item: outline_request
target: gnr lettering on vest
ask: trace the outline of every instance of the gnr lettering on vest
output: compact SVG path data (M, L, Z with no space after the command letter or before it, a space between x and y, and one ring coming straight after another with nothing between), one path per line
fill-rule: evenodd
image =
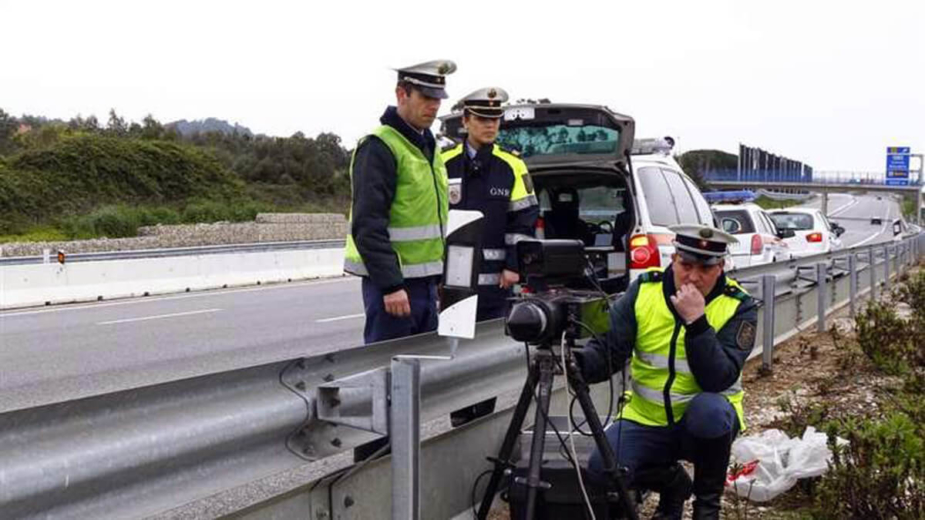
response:
M491 187L489 191L491 196L502 197L509 197L511 190L507 188Z

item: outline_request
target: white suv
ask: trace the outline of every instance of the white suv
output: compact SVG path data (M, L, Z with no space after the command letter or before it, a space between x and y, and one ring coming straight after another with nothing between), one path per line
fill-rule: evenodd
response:
M738 243L730 246L729 250L736 267L746 267L779 261L785 261L791 258L790 248L783 238L794 236L793 231L787 230L779 231L766 211L755 203L744 203L742 204L718 204L713 206L713 210L721 228L738 239Z
M529 169L541 209L536 231L538 238L582 239L591 257L601 285L608 293L621 292L647 268L668 266L673 252L671 225L682 223L715 224L710 208L700 191L670 155L671 143L663 139L634 141L634 119L601 106L557 104L507 106L497 141L502 147L519 152ZM444 136L458 141L466 138L460 112L442 117Z

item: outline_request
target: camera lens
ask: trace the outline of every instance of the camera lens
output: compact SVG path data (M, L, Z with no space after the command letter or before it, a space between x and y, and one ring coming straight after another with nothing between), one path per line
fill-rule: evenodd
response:
M547 314L548 310L543 306L536 302L523 302L514 305L506 323L508 333L514 340L535 343L541 341L546 333L549 320Z

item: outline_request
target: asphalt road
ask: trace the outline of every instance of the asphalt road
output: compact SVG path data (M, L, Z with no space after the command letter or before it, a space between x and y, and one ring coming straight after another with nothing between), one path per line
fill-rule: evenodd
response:
M886 194L881 195L865 194L859 195L837 194L830 194L828 204L828 217L831 222L836 222L846 229L845 233L840 237L845 247L852 247L880 242L892 238L892 220L901 215L898 200ZM821 198L816 198L804 205L817 208L821 207ZM870 225L871 216L880 216L882 220L882 225Z
M359 280L354 277L178 295L0 313L0 411L32 406L299 357L351 347L362 343L363 311Z
M352 278L337 279L178 295L0 313L0 412L110 392L205 374L338 350L362 344L363 310L358 279ZM890 217L895 218L899 210L896 201L890 197L834 195L829 200L830 215L848 230L842 237L846 247L891 238ZM873 214L885 217L883 226L870 226L869 219Z

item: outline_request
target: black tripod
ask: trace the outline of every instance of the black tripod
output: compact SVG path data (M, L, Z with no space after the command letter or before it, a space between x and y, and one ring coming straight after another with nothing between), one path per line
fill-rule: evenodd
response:
M529 368L527 378L497 458L488 458L495 465L476 517L480 520L485 520L505 470L512 467L510 459L516 440L520 432L531 401L536 396L537 404L527 480L526 519L531 520L535 518L537 492L542 487L548 487L540 478L547 421L554 378L557 372L556 355L549 344L539 346ZM575 341L569 339L562 348L566 349L567 381L579 402L598 449L602 455L608 480L608 489L616 489L623 510L630 520L638 520L636 510L620 470L616 465L616 457L606 438L602 425L590 397L588 384L584 380L571 352Z

